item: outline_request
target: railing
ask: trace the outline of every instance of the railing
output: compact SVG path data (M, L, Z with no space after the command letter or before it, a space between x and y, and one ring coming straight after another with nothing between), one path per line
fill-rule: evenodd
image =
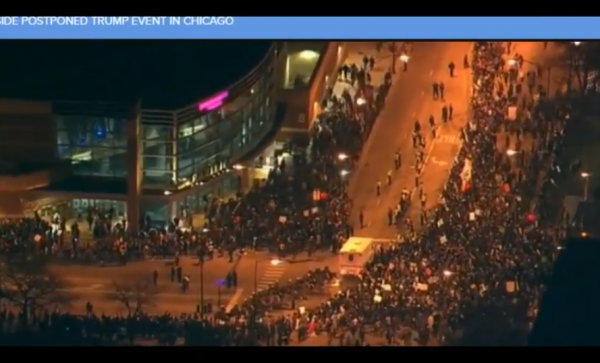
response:
M155 110L142 109L140 112L140 118L143 124L153 124L171 126L175 125L175 113L172 111Z

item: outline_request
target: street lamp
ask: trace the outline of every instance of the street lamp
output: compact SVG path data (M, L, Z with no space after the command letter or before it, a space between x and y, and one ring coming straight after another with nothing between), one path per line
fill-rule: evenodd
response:
M582 172L581 175L581 176L584 180L584 201L587 201L588 199L589 180L591 174L586 172Z
M343 161L347 159L348 157L348 155L343 153L341 153L338 155L338 159L341 161Z
M575 42L571 42L576 46L582 45L580 44L583 42L579 41L573 41Z
M204 304L205 300L204 293L204 251L202 247L200 247L200 250L198 255L199 259L200 275L200 314L201 318L204 318L204 310L205 312Z
M358 106L362 106L362 105L366 104L366 100L364 98L360 97L358 99L357 97L356 103Z
M406 72L407 70L407 64L410 58L408 55L404 54L402 54L399 58L403 64L403 71Z
M449 277L454 274L452 273L454 272L452 272L448 270L444 270L443 273L443 274L445 277Z
M507 155L509 156L513 156L517 154L517 151L510 149L509 148L506 152Z

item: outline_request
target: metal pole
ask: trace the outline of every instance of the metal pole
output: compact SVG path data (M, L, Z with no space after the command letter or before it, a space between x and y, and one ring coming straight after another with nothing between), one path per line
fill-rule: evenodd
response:
M254 267L253 284L253 292L256 298L256 295L258 287L258 278L257 280L258 272L258 267L260 260L256 260L255 263Z
M200 296L201 314L202 319L204 316L204 288L204 257L205 256L201 255L200 264Z
M552 68L553 67L549 66L547 72L547 82L546 97L550 97L552 96L550 93L551 76L551 72Z
M589 177L585 177L584 184L584 201L587 201L588 199L588 195L589 181Z
M219 284L217 292L218 294L217 298L218 296L217 304L219 309L220 309L221 303L221 285Z
M253 307L251 317L251 321L250 323L253 327L256 321L256 316L258 305L258 299L257 295L258 285L258 268L259 262L262 260L256 260L254 266L253 287L253 294L252 305Z

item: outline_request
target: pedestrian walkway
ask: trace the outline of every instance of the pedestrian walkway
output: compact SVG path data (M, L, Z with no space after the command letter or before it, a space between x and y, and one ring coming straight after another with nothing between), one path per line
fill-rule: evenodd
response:
M565 93L567 89L568 77L568 72L561 59L564 59L563 49L551 42L548 46L544 46L544 42L514 42L511 48L511 52L505 56L506 60L511 59L517 53L523 56L525 60L522 71L525 75L528 71L535 72L541 72L536 80L538 85L545 89L549 97ZM544 171L537 178L534 196L531 201L530 209L534 210L537 204L537 198L546 178ZM542 140L533 140L530 136L524 139L524 146L530 148ZM524 93L528 93L526 88Z
M371 85L378 86L383 83L386 72L390 71L393 61L391 53L384 50L380 52L376 51L374 42L347 42L347 55L343 62L344 65L362 67L364 56L375 58L375 66L369 73L371 77ZM355 88L348 82L342 79L338 78L333 87L334 96L340 97L346 89L353 98L355 94Z
M281 264L273 265L269 264L266 268L262 276L258 281L257 286L257 290L260 291L267 289L270 286L276 283L278 283L281 277L285 272L288 265L285 263L279 263Z

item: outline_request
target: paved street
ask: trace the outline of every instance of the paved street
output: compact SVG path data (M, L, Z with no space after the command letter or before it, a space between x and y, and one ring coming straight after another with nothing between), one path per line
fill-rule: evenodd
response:
M446 182L449 170L459 149L459 130L467 123L470 73L462 67L462 58L471 50L471 43L461 42L414 43L407 72L403 72L400 64L384 109L365 148L359 165L350 184L350 194L354 201L353 217L357 224L359 209L363 209L368 227L356 231L358 236L393 239L396 233L395 228L387 226L387 209L396 205L403 188L414 190L414 154L411 137L415 120L420 120L427 141L426 164L421 177L428 198L427 209L437 205L439 192ZM149 312L188 313L194 311L200 296L199 269L196 259L182 258L183 273L192 275L190 290L183 295L176 283L170 282L170 266L168 261L148 261L131 263L125 266L115 267L53 266L53 270L69 283L65 292L73 297L73 311L83 313L86 300L93 301L96 311L125 313L123 307L107 298L108 293L114 292L113 282L128 283L150 278L153 270L159 271L159 292L154 306L147 308ZM223 305L231 307L249 297L254 290L255 280L259 290L275 283L283 283L300 277L309 270L327 266L335 273L338 257L326 252L319 252L310 259L305 252L275 267L269 263L271 256L264 252L250 252L237 264L238 288L234 290L218 289L215 283L224 277L233 266L224 258L206 262L204 269L205 301L216 305L219 299ZM541 61L545 54L540 43L514 43L513 50L523 55L529 62L526 67L533 67ZM402 169L394 174L392 185L383 187L381 199L375 196L375 186L378 179L385 185L387 171L393 168L393 153L399 149L402 155ZM374 54L374 43L359 42L352 44L346 63L361 63L363 54ZM372 75L374 84L379 84L391 61L385 49L378 58L376 70ZM445 97L444 101L431 99L433 82L445 82ZM444 104L452 104L454 111L453 120L447 125L441 125L441 109ZM428 123L429 114L434 116L440 127L437 138L432 141ZM411 213L412 220L418 224L418 202L415 196ZM449 78L447 66L451 60L456 64L455 77ZM318 304L323 298L311 300L307 305ZM340 93L346 85L340 84L336 88Z
M438 200L436 194L443 187L450 167L459 149L459 129L466 123L467 117L470 73L462 67L463 57L471 50L471 42L428 42L413 44L407 72L402 72L401 65L398 65L399 73L386 102L386 106L381 114L366 146L359 165L350 186L350 194L354 201L353 217L357 222L359 210L363 209L367 227L356 232L358 236L380 238L395 238L395 228L387 226L387 209L395 206L399 200L403 188L414 189L414 155L411 136L414 126L415 120L419 120L424 130L423 134L427 139L426 166L422 176L425 192L428 196L428 203L433 204ZM402 169L394 174L392 185L383 187L381 199L375 197L375 187L378 180L385 185L387 172L393 168L395 150L400 150L402 157ZM453 122L441 127L441 110L444 104L452 104L454 109ZM445 86L445 100L432 100L432 86L434 82L443 82ZM437 139L432 142L428 123L429 115L433 115L440 126ZM451 61L456 64L455 77L450 78L447 66Z
M415 120L419 119L427 137L428 149L425 166L422 177L425 192L428 197L427 209L435 207L438 202L438 196L447 180L449 171L460 147L458 138L461 127L465 126L468 120L468 103L470 95L470 74L462 68L462 57L470 51L471 43L416 43L412 52L408 72L400 74L399 79L394 85L386 103L386 107L376 125L362 156L361 164L352 181L350 190L355 206L354 216L357 221L358 211L363 208L368 227L358 231L359 236L379 238L394 238L395 228L387 227L387 208L395 206L404 187L414 191L414 169L409 168L414 165L411 135ZM432 143L427 123L430 113L439 120L442 101L432 101L431 96L431 84L436 81L446 83L446 102L452 103L455 113L454 121L443 128L437 138ZM525 73L539 64L544 64L545 59L555 57L551 50L544 51L542 43L529 42L513 43L513 55L517 52L523 55L527 61L523 69ZM375 186L378 179L385 185L386 174L393 166L393 154L399 147L402 154L402 169L394 175L394 181L390 187L384 187L379 201L375 194ZM549 80L543 77L544 85L550 83L550 93L553 94L561 83L562 74L555 69ZM301 346L313 346L328 345L326 334L303 341ZM455 79L448 78L446 67L451 60L459 66ZM368 334L367 341L370 345L386 345L383 339ZM415 197L411 211L413 222L418 223L418 203ZM523 141L523 147L530 148L532 141L528 135ZM504 136L499 134L499 148L504 149ZM514 148L514 138L511 138L509 148ZM436 341L430 345L438 345Z
M282 283L305 275L309 270L328 266L333 272L337 267L337 257L328 252L320 252L309 258L306 253L297 254L295 261L274 266L268 263L270 256L266 253L261 252L257 253L249 253L238 266L239 286L244 292L231 298L230 307L240 302L252 294L254 287L254 269L256 261L259 260L256 276L258 289L261 290L275 283ZM375 42L352 42L348 44L348 53L343 63L361 65L364 55L373 56L376 61L375 69L370 72L372 84L379 85L383 83L385 73L389 70L392 64L392 59L390 51L386 49L377 54ZM353 95L349 83L337 81L334 86L334 92L338 97L348 88Z
M200 299L200 269L195 258L183 257L181 261L183 273L190 275L190 288L185 294L181 292L177 283L170 281L170 263L166 261L151 261L133 262L123 266L107 267L85 266L70 266L52 265L50 269L63 279L67 286L63 291L73 298L72 311L83 312L86 301L92 301L97 311L103 311L109 313L118 312L121 307L106 296L115 291L114 284L116 282L123 285L132 284L143 279L151 282L153 270L157 270L159 274L158 292L154 306L149 306L148 310L156 313L168 311L173 313L194 312ZM205 302L210 302L216 305L221 297L221 304L225 305L236 292L231 290L217 288L216 281L224 278L233 265L224 258L219 258L213 261L206 261L204 269L204 280Z

